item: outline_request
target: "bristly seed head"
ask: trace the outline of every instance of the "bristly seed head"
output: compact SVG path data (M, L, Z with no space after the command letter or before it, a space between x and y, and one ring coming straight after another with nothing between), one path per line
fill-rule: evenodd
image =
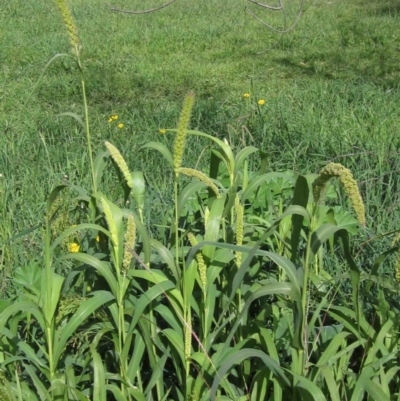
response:
M127 164L123 157L117 148L113 145L107 141L106 140L105 145L106 147L115 163L116 163L123 175L128 186L131 188L133 187L133 179L131 173Z
M189 92L186 96L183 104L183 108L181 113L176 136L175 142L174 153L174 157L173 161L175 174L177 178L179 175L178 169L181 167L182 163L183 154L186 141L187 131L189 124L192 110L194 102L194 92Z
M208 176L201 172L197 170L191 168L187 168L181 167L177 169L177 173L181 173L187 176L196 178L200 181L207 185L208 187L212 189L215 194L217 198L221 198L218 188L214 183Z
M80 46L80 42L77 29L76 27L70 11L67 4L66 0L55 0L58 6L65 24L69 37L70 43L72 48L72 52L77 56L79 56Z
M199 277L201 286L204 296L206 295L207 279L207 270L205 262L202 254L200 250L196 253L196 261L197 259ZM189 232L187 235L190 243L193 248L197 244L197 240L193 233Z
M320 171L319 175L313 183L313 194L315 203L319 203L321 199L322 194L325 189L327 182L334 177L338 177L344 188L346 193L350 200L359 222L364 227L366 223L365 218L365 208L356 182L349 170L339 163L330 163Z
M123 267L125 272L127 272L130 266L131 261L133 256L132 251L134 250L136 239L136 225L132 214L128 215L127 229L124 237L125 241L124 248Z

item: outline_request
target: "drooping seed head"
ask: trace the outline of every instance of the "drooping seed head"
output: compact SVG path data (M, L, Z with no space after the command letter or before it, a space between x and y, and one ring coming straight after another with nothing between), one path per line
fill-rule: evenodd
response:
M197 179L205 184L210 188L212 189L215 194L217 198L220 198L220 194L218 188L214 183L208 176L201 172L197 170L190 168L179 167L177 171L179 173L181 173L187 176L196 178Z
M107 141L106 140L105 145L106 147L115 163L116 163L122 173L127 184L131 189L133 186L133 180L132 175L126 162L121 154L117 148L113 145Z
M349 170L339 163L330 163L322 169L313 184L313 194L315 203L319 203L322 195L326 187L327 182L334 177L338 177L344 188L346 193L350 200L359 222L363 226L365 226L365 210L363 202L357 183Z

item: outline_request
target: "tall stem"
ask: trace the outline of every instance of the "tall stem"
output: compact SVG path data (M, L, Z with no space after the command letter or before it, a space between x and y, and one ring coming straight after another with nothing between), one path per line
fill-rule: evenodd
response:
M81 62L78 55L77 60L81 75L81 82L83 101L84 105L85 121L85 127L86 135L90 165L92 180L93 192L96 193L97 191L97 185L95 180L95 176L92 150L90 133L89 116L87 100L86 93L84 76L82 67Z
M54 375L54 368L55 370L53 355L53 319L51 316L52 288L52 284L50 242L51 235L50 228L50 220L48 216L46 225L45 248L45 253L46 295L44 310L45 318L45 323L47 343L48 350L49 370L49 375L50 383L52 383Z

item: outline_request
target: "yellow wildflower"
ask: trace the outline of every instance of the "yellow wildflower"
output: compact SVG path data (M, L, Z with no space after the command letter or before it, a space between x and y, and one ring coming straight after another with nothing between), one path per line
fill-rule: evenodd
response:
M110 123L114 120L110 117L109 119L108 119L109 124Z
M96 237L96 242L100 242L100 237L98 234Z
M247 99L250 97L250 94L248 93L244 93L243 96L246 100Z
M113 120L117 120L118 119L118 115L112 115L111 118Z
M79 252L80 248L80 245L74 242L68 245L68 251L72 253L76 253Z
M124 126L124 124L123 123L119 123L118 126L118 128L122 129Z
M166 132L166 130L164 129L159 129L160 134L163 134L163 136Z
M263 99L259 99L258 101L258 105L260 105L261 106L265 104L265 100Z

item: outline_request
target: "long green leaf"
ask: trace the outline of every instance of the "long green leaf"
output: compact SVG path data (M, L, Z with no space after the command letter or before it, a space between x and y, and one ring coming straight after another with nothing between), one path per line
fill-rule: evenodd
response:
M151 141L142 146L139 150L146 148L148 148L156 150L160 152L163 157L164 157L171 167L173 167L173 158L171 153L169 149L163 144L159 142L155 142Z
M296 374L292 372L290 372L294 377L296 381L295 389L300 393L302 401L326 401L326 398L320 388L318 387L311 381L305 377Z
M113 295L117 298L118 290L118 284L116 279L113 273L112 273L110 264L108 262L102 261L92 255L81 253L69 253L61 256L59 259L61 261L71 259L79 261L92 267L103 277L104 277L108 284Z
M279 381L280 385L283 387L290 386L289 380L280 365L273 359L269 356L263 352L253 349L242 349L232 354L229 358L225 359L218 371L212 385L210 395L210 399L213 401L216 399L216 392L222 379L229 370L234 366L241 363L244 360L255 357L255 358L259 358L263 361L265 365L270 371Z
M107 397L106 396L106 388L105 371L103 363L99 354L94 347L91 347L91 351L93 367L93 378L94 376L93 385L93 400L106 401Z
M56 333L54 340L54 360L56 365L60 357L65 348L67 341L75 332L78 327L83 324L88 317L95 311L101 307L102 305L115 299L111 293L107 291L96 291L91 294L91 297L83 302L65 326L59 328Z
M249 146L239 151L240 152L236 155L235 162L235 166L234 175L236 176L244 161L252 154L259 151L260 150L253 146Z

